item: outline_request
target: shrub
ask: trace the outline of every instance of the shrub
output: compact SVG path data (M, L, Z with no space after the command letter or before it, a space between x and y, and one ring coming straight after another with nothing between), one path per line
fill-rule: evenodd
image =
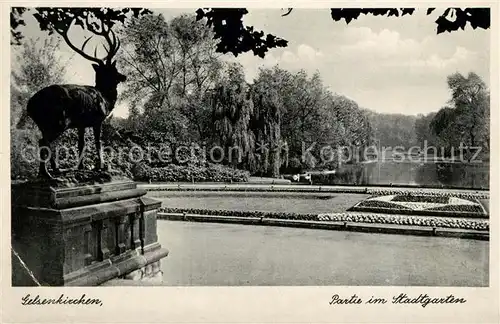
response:
M11 166L11 180L30 180L37 176L38 172L38 157L37 159L38 151L38 140L36 136L36 132L32 130L11 129L11 154L10 158Z
M141 163L134 166L132 173L133 173L134 180L141 181L166 182L189 182L193 181L198 182L247 182L249 178L249 172L241 170L230 168L226 166L213 164L208 164L207 166L191 164L185 165L177 165L173 164L163 167L148 167L145 163Z

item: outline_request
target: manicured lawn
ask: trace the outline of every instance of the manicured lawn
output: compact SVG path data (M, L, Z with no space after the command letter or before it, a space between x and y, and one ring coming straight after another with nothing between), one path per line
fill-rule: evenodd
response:
M330 213L343 212L357 203L369 197L369 195L363 194L350 194L306 193L268 192L234 192L186 191L151 191L147 195L162 201L162 206L170 208L188 208L243 211L283 212L308 214L315 213Z

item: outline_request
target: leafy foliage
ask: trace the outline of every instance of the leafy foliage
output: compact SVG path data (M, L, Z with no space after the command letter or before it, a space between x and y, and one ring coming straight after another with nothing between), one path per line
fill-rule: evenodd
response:
M302 142L313 142L322 137L320 133L327 131L320 126L329 126L321 122L325 120L325 109L326 99L329 94L324 87L320 74L316 73L309 77L306 72L302 70L296 73L292 73L281 69L275 68L273 72L276 78L280 80L278 90L282 98L285 109L282 120L282 130L283 136L287 144L289 159L301 158Z
M450 32L460 29L464 30L468 23L474 29L478 28L487 29L490 27L490 8L447 8L444 12L436 21L437 27L437 33Z
M105 8L68 8L46 7L38 7L34 16L39 24L39 28L43 31L48 31L51 35L54 31L61 33L67 31L73 23L78 26L90 31L98 30L101 21L110 29L117 23L124 23L130 13L135 17L142 15L151 13L150 9L136 8L125 8L121 9Z
M11 126L19 125L22 128L27 121L26 110L25 108L29 97L42 88L49 85L63 82L66 72L66 66L67 62L63 62L56 54L61 42L54 38L46 38L43 42L33 39L22 44L21 48L15 48L13 65L14 67L11 71Z
M18 7L13 7L11 10L10 14L11 34L11 45L19 45L21 44L21 40L23 37L21 32L17 30L19 26L24 26L25 22L22 16L26 10L26 8Z
M36 163L37 153L36 149L38 146L36 135L34 131L29 129L26 130L11 128L11 141L10 146L11 150L10 161L10 175L12 180L25 180L34 178L38 172L38 164Z
M251 51L259 57L264 57L270 48L287 47L287 41L274 35L255 30L253 26L245 26L242 21L244 15L248 14L248 10L244 8L199 8L196 12L196 20L205 19L207 26L212 30L217 41L216 51L220 53L231 53L236 56ZM108 8L36 8L35 18L39 21L41 30L62 32L68 29L73 22L81 27L91 31L97 28L95 20L103 21L109 29L118 22L124 23L129 14L136 18L142 15L151 13L149 9L135 8L112 9ZM450 32L465 28L468 24L474 29L478 28L488 29L490 25L490 8L448 8L435 20L437 33ZM334 21L344 20L347 24L363 15L399 17L415 13L415 8L330 8L330 15ZM21 19L26 8L12 8L11 13L11 26L12 44L18 44L23 35L16 29L25 22ZM428 8L427 15L431 14L436 8ZM288 16L292 10L291 8L282 16Z
M269 49L279 47L286 47L288 42L271 34L267 34L264 39L264 32L254 30L254 26L244 26L242 20L244 15L248 14L248 10L244 8L221 8L201 9L196 10L198 21L206 17L206 24L213 29L216 39L220 39L217 45L217 51L224 54L230 52L237 56L241 53L252 51L254 54L263 58Z
M415 9L413 8L374 8L376 9L362 8L358 9L352 8L346 8L342 9L338 8L331 8L331 16L334 21L339 21L343 19L348 24L353 20L357 19L361 14L366 15L370 14L376 16L389 16L387 17L395 16L397 17L406 15L410 15L414 13Z
M303 71L293 73L274 67L269 69L261 69L257 79L250 87L249 95L254 106L245 103L248 97L247 86L242 82L243 76L235 77L238 81L224 84L215 95L217 99L214 103L214 123L220 142L227 147L236 146L242 148L250 148L255 154L244 155L254 163L245 165L255 174L276 176L281 172L299 172L304 169L319 168L337 168L337 147L345 145L354 146L369 145L371 136L370 123L366 113L353 101L341 96L331 94L324 86L318 73L310 77ZM333 155L321 162L317 159L324 145L331 145ZM311 154L303 154L304 145L312 145ZM238 74L233 71L231 79Z
M435 20L437 34L448 32L457 31L459 28L464 30L468 22L473 29L479 28L488 29L490 26L490 8L448 8ZM412 15L416 9L412 8L375 8L377 9L361 8L357 9L353 8L339 9L333 8L331 11L332 20L337 21L343 20L348 24L353 20L357 19L361 14L366 15L370 14L376 16L385 16L389 17L393 16L398 17L406 15ZM429 8L426 13L429 15L436 9L434 8Z
M287 41L273 35L269 34L264 38L264 33L259 31L255 31L253 26L244 26L242 22L242 17L249 12L244 8L235 8L229 9L219 8L201 9L197 9L197 19L207 18L207 25L213 29L216 38L220 40L217 46L217 51L223 53L232 52L235 56L252 50L254 54L264 58L267 51L272 48L287 46ZM437 26L436 30L438 34L446 31L450 32L465 28L468 23L474 29L479 28L488 29L490 26L490 8L447 8L438 18L435 22ZM368 15L394 17L401 17L407 15L411 15L415 12L416 8L330 8L330 15L334 21L344 20L347 24L363 15ZM428 8L427 15L431 14L436 8ZM292 10L290 7L287 12L282 16L288 16Z
M254 112L252 126L255 136L261 169L260 170L261 174L277 177L283 161L282 156L282 151L283 147L281 130L282 122L282 118L285 108L283 101L283 96L280 95L279 90L280 85L279 80L275 78L274 71L267 69L261 69L259 74L252 87L252 96L254 104Z
M256 172L255 149L255 136L251 129L250 124L254 114L254 107L249 86L245 81L243 67L238 64L230 64L224 71L226 76L216 86L211 96L212 114L214 142L224 148L226 160L225 162L235 166L239 165L253 172Z
M11 71L11 81L10 85L11 93L10 121L11 129L11 179L26 179L35 176L38 171L36 162L33 162L36 157L34 149L38 148L37 137L37 131L31 120L27 115L26 109L26 105L31 95L42 88L51 84L63 82L66 73L67 63L61 60L56 54L61 42L54 38L48 38L41 42L33 39L27 42L22 43L21 47L16 47L13 52L14 59L12 63L13 67Z
M428 145L435 145L436 141L435 135L431 128L431 123L437 113L430 113L426 115L422 114L418 115L415 121L415 137L417 145L423 145L427 140Z
M211 128L208 122L211 112L209 105L210 91L221 76L222 63L215 51L215 43L211 31L202 22L197 22L193 16L183 15L167 22L162 15L147 15L132 19L130 24L122 31L125 54L119 59L129 79L122 97L131 104L135 130L153 130L162 133L165 138L183 137L187 140L198 140L207 135ZM154 124L144 124L147 120ZM153 134L146 131L148 137ZM137 109L140 105L145 109Z

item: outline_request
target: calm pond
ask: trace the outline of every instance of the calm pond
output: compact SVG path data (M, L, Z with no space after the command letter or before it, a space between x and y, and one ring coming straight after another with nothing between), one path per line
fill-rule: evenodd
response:
M164 284L170 286L244 286L351 285L402 286L442 286L483 287L489 285L489 242L464 239L394 235L261 226L186 222L159 220L158 225L159 242L171 252L168 257L162 260L161 266L164 273Z
M459 163L449 163L445 162L441 163L430 162L426 163L410 162L407 161L403 162L383 161L385 162L377 162L354 164L346 164L339 168L335 174L323 175L313 175L313 182L316 184L346 184L369 185L387 185L392 184L396 185L427 186L432 187L437 186L479 189L489 189L489 163L471 163L467 164Z

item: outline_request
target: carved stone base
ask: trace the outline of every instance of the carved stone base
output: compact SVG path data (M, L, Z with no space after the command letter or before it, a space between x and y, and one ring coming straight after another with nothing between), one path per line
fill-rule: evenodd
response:
M129 180L97 184L61 187L40 183L25 183L12 186L12 246L29 270L42 284L61 286L94 286L137 270L145 268L167 256L168 252L159 245L157 235L156 216L157 210L161 204L155 200L145 197L146 191L137 188L136 184ZM19 276L13 275L13 285L27 286L34 284Z
M163 273L160 267L160 261L157 261L146 266L140 269L134 271L124 276L123 275L123 279L130 280L141 281L145 281L152 282L160 284L163 282Z

